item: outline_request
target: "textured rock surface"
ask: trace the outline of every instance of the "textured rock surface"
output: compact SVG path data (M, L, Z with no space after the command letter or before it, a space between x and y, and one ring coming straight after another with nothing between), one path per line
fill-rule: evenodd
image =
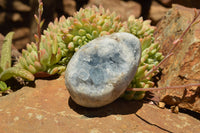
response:
M200 129L200 121L192 117L182 113L176 114L171 113L169 109L160 109L153 105L143 104L141 102L131 101L125 101L121 99L116 100L115 102L107 106L101 108L95 109L90 109L81 107L74 103L71 99L67 91L65 86L64 77L62 77L50 81L46 80L37 80L35 83L36 88L29 87L25 87L16 92L4 97L0 97L0 133L66 133L122 133L145 132L149 133L156 132L175 132L179 133L184 131L184 133L198 133Z
M139 64L141 55L141 48L139 39L133 35L128 33L116 33L106 36L95 39L82 47L72 58L68 64L66 72L66 85L71 95L73 100L80 105L87 107L98 107L103 106L112 102L118 98L125 90L129 84L132 80Z
M114 11L121 16L122 20L127 20L130 15L134 15L136 18L140 16L141 12L141 8L142 8L140 4L136 2L132 1L128 1L116 0L89 0L89 4L88 2L87 6L91 6L94 5L98 6L102 5L105 9L109 9L112 13Z
M181 85L192 83L199 83L200 81L200 25L199 23L194 26L190 30L183 39L182 43L178 44L174 51L174 55L169 59L166 62L163 66L163 69L161 79L158 83L159 87ZM182 33L187 27L192 20L194 15L194 10L192 9L177 5L173 5L173 7L166 15L160 23L157 28L156 35L157 40L161 43L161 51L165 56L172 47L172 42L179 37ZM187 87L187 93L183 98L184 90L185 89L163 90L156 93L160 95L162 100L171 105L179 104L179 107L189 109L200 113L200 92L198 87Z
M169 9L169 8L163 6L158 3L159 2L153 1L150 9L150 12L149 16L152 21L152 24L157 24L159 22Z

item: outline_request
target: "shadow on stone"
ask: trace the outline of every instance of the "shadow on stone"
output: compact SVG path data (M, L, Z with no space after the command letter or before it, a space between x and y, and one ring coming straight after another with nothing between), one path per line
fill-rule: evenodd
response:
M41 72L40 74L36 75L35 74L36 79L45 80L54 80L59 78L60 76L60 74L51 75L45 72Z
M88 108L80 106L73 101L70 96L68 101L69 107L75 111L76 112L80 114L90 118L99 117L105 117L111 115L117 114L124 115L136 113L142 106L143 105L143 101L126 101L120 98L115 101L112 103L108 105L98 108Z

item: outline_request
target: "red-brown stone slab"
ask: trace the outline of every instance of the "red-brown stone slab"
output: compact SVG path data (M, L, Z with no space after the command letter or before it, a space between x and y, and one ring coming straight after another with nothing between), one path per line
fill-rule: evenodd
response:
M62 75L60 78L52 80L36 80L35 87L25 87L17 91L6 96L0 97L0 132L3 133L121 133L144 132L182 132L187 133L191 132L196 133L200 130L200 121L186 114L181 113L177 114L173 114L170 110L166 109L160 109L154 105L145 104L140 101L126 101L119 99L113 103L104 107L100 108L92 109L81 107L77 105L72 101L66 88L64 82L64 78Z
M167 60L162 66L163 69L161 79L158 83L158 87L162 87L180 85L195 83L200 83L200 23L198 23L190 28L190 29L183 38L182 44L180 42L173 52L175 54ZM156 39L161 45L161 50L164 55L168 53L173 46L172 42L180 37L180 36L187 27L192 20L194 16L194 8L188 8L178 5L173 5L172 9L169 10L157 27L155 34ZM196 87L188 87L185 97L183 97L184 93L184 89L176 89L164 90L156 92L156 95L159 95L164 102L171 105L177 105L182 108L184 108L195 111L200 113L200 88Z

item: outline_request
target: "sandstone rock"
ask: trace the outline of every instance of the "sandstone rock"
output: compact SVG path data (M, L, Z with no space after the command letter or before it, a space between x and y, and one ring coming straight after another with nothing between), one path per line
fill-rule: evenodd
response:
M158 87L181 85L192 83L200 83L200 62L199 64L200 56L200 24L198 23L191 28L187 33L183 39L183 42L178 44L178 45L174 50L174 55L164 63L162 67L163 69L161 79L158 83ZM167 13L157 27L155 36L161 45L161 51L165 56L173 46L172 42L180 36L187 27L192 20L194 15L194 10L189 8L184 7L179 5L173 5L173 8L167 12ZM173 105L179 105L179 107L189 109L200 113L200 92L198 87L188 87L186 95L184 97L184 89L164 90L157 92L157 95L160 95L162 100L168 104Z
M169 9L169 8L164 7L157 2L155 1L153 1L151 7L150 12L150 16L149 14L151 21L152 19L152 23L153 25L158 23L166 13Z
M90 0L88 4L86 5L89 6L95 5L97 6L102 5L105 9L109 9L112 13L114 10L116 13L120 15L122 20L127 20L130 15L134 15L136 18L140 16L141 12L141 7L139 3L132 1L125 1L127 2L120 0Z
M167 7L171 7L172 3L174 0L156 0L158 1L163 5Z
M13 4L13 9L17 11L26 12L27 12L31 11L31 7L30 7L27 5L26 5L20 1L16 0L14 0L12 4Z
M117 99L125 90L128 86L132 80L134 76L140 61L141 52L141 48L139 39L133 35L128 33L113 33L113 34L95 39L90 42L82 47L75 54L72 58L68 64L66 72L66 85L70 93L73 100L78 104L87 107L100 107L110 103Z
M145 133L160 132L171 132L198 133L200 129L200 121L186 114L181 113L177 114L173 114L167 109L160 109L154 105L144 104L142 102L130 101L126 101L119 99L113 103L104 107L96 109L90 109L81 107L74 103L71 99L69 94L66 89L65 84L64 78L62 75L60 78L52 80L36 80L35 87L25 87L9 95L0 98L0 129L1 133L66 133L92 133L97 132L104 133L108 133L113 132L118 133L147 132Z
M65 13L69 14L71 17L76 11L76 2L73 0L63 0L63 6Z
M20 49L25 48L26 44L30 42L29 35L30 37L30 29L26 27L22 27L14 30L15 34L14 33L13 40L14 46L18 49Z
M13 15L12 13L12 18L11 18L13 22L18 22L23 21L23 20L22 16L18 13L14 13Z

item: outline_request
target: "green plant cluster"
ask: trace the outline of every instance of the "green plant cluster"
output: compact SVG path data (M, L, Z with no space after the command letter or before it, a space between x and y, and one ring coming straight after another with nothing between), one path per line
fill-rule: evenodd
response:
M4 81L5 81L10 78L13 77L19 77L17 76L31 80L35 79L34 78L34 76L28 71L22 68L19 68L11 67L11 49L12 39L14 32L11 32L7 34L3 42L1 53L0 70L0 92L4 92L8 90L9 89L11 88L9 87L8 87Z
M79 9L81 10L73 15L75 16L67 18L62 17L58 20L57 18L53 23L50 23L47 29L43 31L43 35L41 37L40 47L39 52L37 48L36 43L27 44L27 49L22 50L22 56L18 60L16 64L8 70L4 70L4 71L1 75L2 79L5 80L13 76L18 76L22 77L28 80L34 80L34 74L41 72L45 72L51 75L63 72L74 53L80 49L80 47L86 44L90 41L98 37L105 35L111 34L115 32L126 32L131 33L139 38L141 42L142 52L141 62L139 66L138 70L132 82L129 87L135 87L133 88L141 87L145 88L153 86L153 82L151 80L153 74L150 75L143 79L148 72L163 59L162 53L158 52L159 48L159 44L154 42L153 32L155 28L150 25L150 20L143 21L142 18L137 19L133 16L130 16L128 20L123 23L120 18L116 13L107 11L102 7L93 6L83 9ZM123 96L126 99L142 99L145 93L141 92L125 92ZM13 73L13 70L20 70L24 72L19 75L17 73Z

